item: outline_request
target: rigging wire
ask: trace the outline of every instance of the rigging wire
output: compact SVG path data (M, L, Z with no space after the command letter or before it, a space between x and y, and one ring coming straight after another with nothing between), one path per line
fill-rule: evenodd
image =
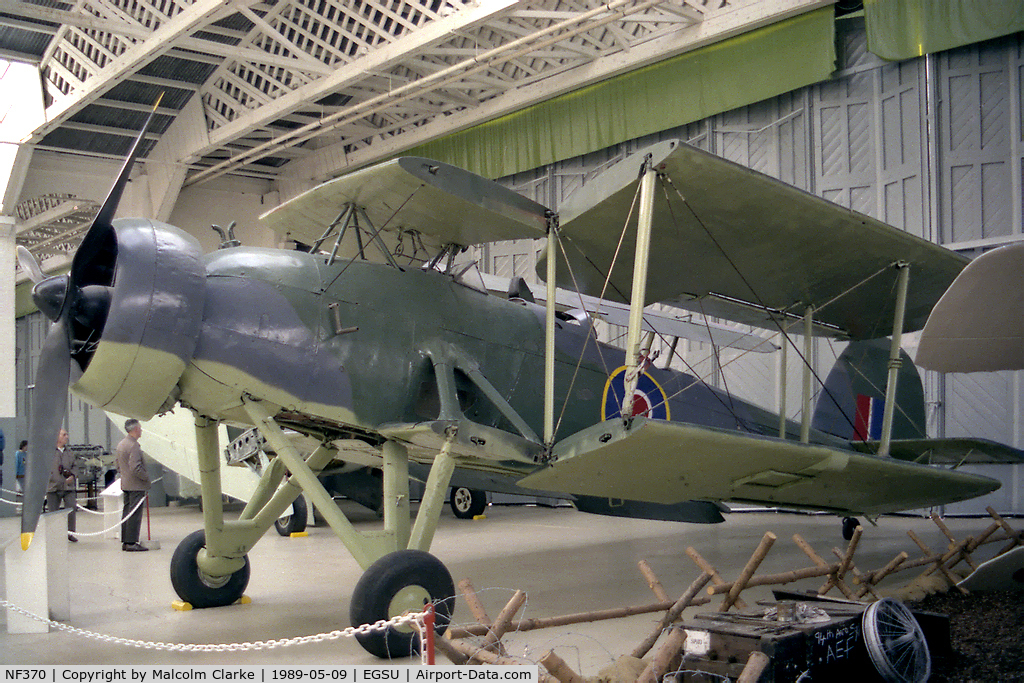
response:
M676 193L682 203L689 211L699 225L729 265L736 273L743 283L751 293L758 305L762 307L780 332L791 345L804 365L821 387L825 394L829 395L833 402L838 406L838 402L825 385L820 376L810 363L808 359L792 341L788 334L772 311L764 302L757 291L741 271L683 195L675 186L670 177L665 180ZM855 431L856 427L845 412L841 410L842 415ZM862 282L856 286L861 286Z
M639 183L624 224L612 260L606 273L582 250L569 239L571 243L596 272L604 276L604 281L599 298L603 300L610 286L624 300L629 298L611 281L611 275L624 242L627 230L639 197L640 188ZM680 390L665 398L665 403L697 384L702 384L709 389L709 393L717 399L738 424L749 428L747 421L742 419L735 411L735 407L726 402L718 392L677 352L676 355L690 372L693 380ZM648 321L657 336L664 341L664 335L656 329L652 323ZM564 414L569 395L567 394L560 416L559 423ZM671 204L668 200L668 194L666 189L665 196L671 212ZM582 361L582 350L577 365L577 369ZM578 287L574 277L574 286ZM604 371L608 374L607 365ZM602 358L604 364L603 354L599 354ZM729 402L733 401L730 395ZM569 272L572 276L571 266ZM565 262L569 262L568 256ZM660 173L658 177L663 177Z
M397 207L380 228L379 227L371 238L372 239L381 233L401 210L410 202L423 186L421 185L410 193L408 197ZM353 255L341 270L331 281L327 286L321 289L321 294L325 293L345 272L357 259L357 255ZM360 233L357 225L356 235L359 240L359 252L362 253L362 245Z
M595 346L606 375L611 375L605 358L596 340L596 331L592 322L588 333L587 340L581 350L555 426L554 433L557 434L563 420L574 385L581 367L584 355L591 337L594 336ZM637 205L640 189L638 185L624 223L616 249L602 286L600 300L603 300L611 279L611 275L620 252L629 224ZM563 255L577 294L581 294L578 282L570 260L561 239L556 238L554 246L549 244L549 258L557 258L559 248ZM593 321L597 317L591 316L585 305L581 295L580 299L581 307ZM590 263L596 270L596 264ZM547 302L553 306L556 302Z

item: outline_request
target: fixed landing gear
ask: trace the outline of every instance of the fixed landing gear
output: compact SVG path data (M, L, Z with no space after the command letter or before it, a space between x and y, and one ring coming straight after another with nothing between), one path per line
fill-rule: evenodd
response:
M449 500L453 514L458 518L463 519L471 519L483 513L487 506L487 495L485 491L476 490L464 487L452 487Z
M225 606L233 603L241 598L248 583L250 574L250 567L247 555L244 559L244 566L232 573L222 577L211 577L205 574L198 565L197 556L206 546L205 530L197 530L184 538L176 548L171 559L170 576L173 588L182 600L191 604L193 608L201 608Z
M421 611L426 603L434 603L436 618L435 631L440 635L447 629L453 607L454 584L450 573L438 559L425 551L406 549L387 554L369 566L353 589L350 607L351 624L371 624L412 611ZM378 658L395 658L418 654L420 647L420 636L410 627L399 627L356 636L360 646Z
M856 529L860 524L859 520L854 517L844 517L842 523L842 535L844 539L848 541L852 539Z
M292 504L292 514L288 516L280 517L274 524L276 530L279 535L287 537L294 533L300 533L305 531L307 525L308 509L304 499L300 495Z
M353 591L350 614L353 625L372 624L410 611L421 612L426 603L435 603L436 629L443 634L451 616L454 587L450 573L439 560L427 552L434 536L457 461L451 451L457 435L457 426L446 428L445 439L431 465L415 521L410 520L409 491L409 456L405 445L395 440L384 441L382 450L384 529L365 532L356 529L336 504L317 476L339 453L327 440L304 458L263 404L243 395L243 407L277 455L265 469L248 503L237 520L225 520L221 504L220 457L216 421L197 414L196 433L204 508L204 529L189 535L175 551L171 568L172 583L180 597L198 607L226 606L241 597L249 578L248 552L277 521L286 528L306 517L300 495L306 495L365 572ZM358 637L360 644L370 653L383 658L408 656L419 649L419 636L413 629L395 628ZM278 518L291 507L292 517L287 523Z

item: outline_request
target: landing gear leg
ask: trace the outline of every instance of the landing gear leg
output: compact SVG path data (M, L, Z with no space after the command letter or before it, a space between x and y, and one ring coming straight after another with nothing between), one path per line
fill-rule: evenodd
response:
M406 522L407 548L385 555L369 567L353 590L350 609L350 620L353 625L371 623L392 618L408 611L419 611L428 602L434 603L436 616L435 629L440 636L447 628L454 604L454 585L450 573L438 559L428 553L455 465L450 449L455 437L454 431L448 437L443 448L433 462L415 523L410 532ZM385 527L388 527L389 509L408 520L408 507L402 505L402 495L397 493L404 485L404 496L408 500L407 455L405 448L390 441L385 447ZM383 658L411 655L419 651L419 636L410 629L390 629L357 638L360 644L370 653ZM404 483L388 480L404 470L407 474ZM388 467L389 462L400 461L396 466Z
M409 504L408 453L402 444L392 441L385 443L383 451L384 499L384 531L375 533L361 533L354 528L285 436L279 425L260 403L246 399L243 406L291 474L359 564L366 572L353 591L350 615L353 624L358 625L386 620L411 610L420 611L427 602L436 602L436 630L440 635L447 629L454 593L454 587L450 574L441 562L427 552L438 523L455 464L451 449L456 435L453 429L432 465L425 492L415 522L410 530ZM389 628L358 640L366 650L379 657L407 656L418 649L418 635L413 632L404 633L401 629Z
M188 536L180 543L171 560L172 584L180 598L195 607L210 607L230 604L239 598L247 585L249 574L248 552L285 510L297 499L302 490L290 479L281 484L287 473L283 465L275 461L266 469L251 499L237 521L225 521L223 515L218 428L217 422L201 416L196 417L196 431L205 528ZM300 461L308 471L320 471L333 457L335 450L322 446L309 455L308 461Z

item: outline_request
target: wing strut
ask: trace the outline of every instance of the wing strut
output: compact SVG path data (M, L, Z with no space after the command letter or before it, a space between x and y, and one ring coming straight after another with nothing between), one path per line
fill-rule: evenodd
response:
M547 246L548 252L546 280L547 297L545 307L545 357L544 380L545 384L544 403L544 444L550 448L554 442L554 386L555 364L555 343L556 279L556 264L560 247L558 231L559 225L557 216L549 217Z
M898 271L896 307L894 313L892 341L891 340L889 367L884 408L881 441L878 455L887 456L890 451L891 435L899 370L902 363L900 355L901 338L907 298L910 270L910 263L900 262L894 265Z
M801 435L800 439L801 443L809 444L810 436L812 405L812 371L811 360L813 352L813 333L814 311L813 306L808 306L805 311L804 320L804 355L803 378Z
M651 231L653 219L654 192L657 173L653 167L651 155L644 158L641 174L640 200L629 320L627 334L624 397L621 415L627 420L633 416L634 395L638 380L642 352L641 343L643 316L646 294Z

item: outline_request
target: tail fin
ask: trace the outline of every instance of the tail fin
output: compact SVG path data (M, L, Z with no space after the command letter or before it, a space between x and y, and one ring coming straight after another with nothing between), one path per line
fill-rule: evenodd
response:
M884 338L850 343L840 356L825 382L825 387L818 401L811 424L817 429L850 441L880 440L888 370L890 341ZM902 362L899 369L892 435L893 440L925 438L926 418L922 383L917 369L910 357L901 350L900 355Z

